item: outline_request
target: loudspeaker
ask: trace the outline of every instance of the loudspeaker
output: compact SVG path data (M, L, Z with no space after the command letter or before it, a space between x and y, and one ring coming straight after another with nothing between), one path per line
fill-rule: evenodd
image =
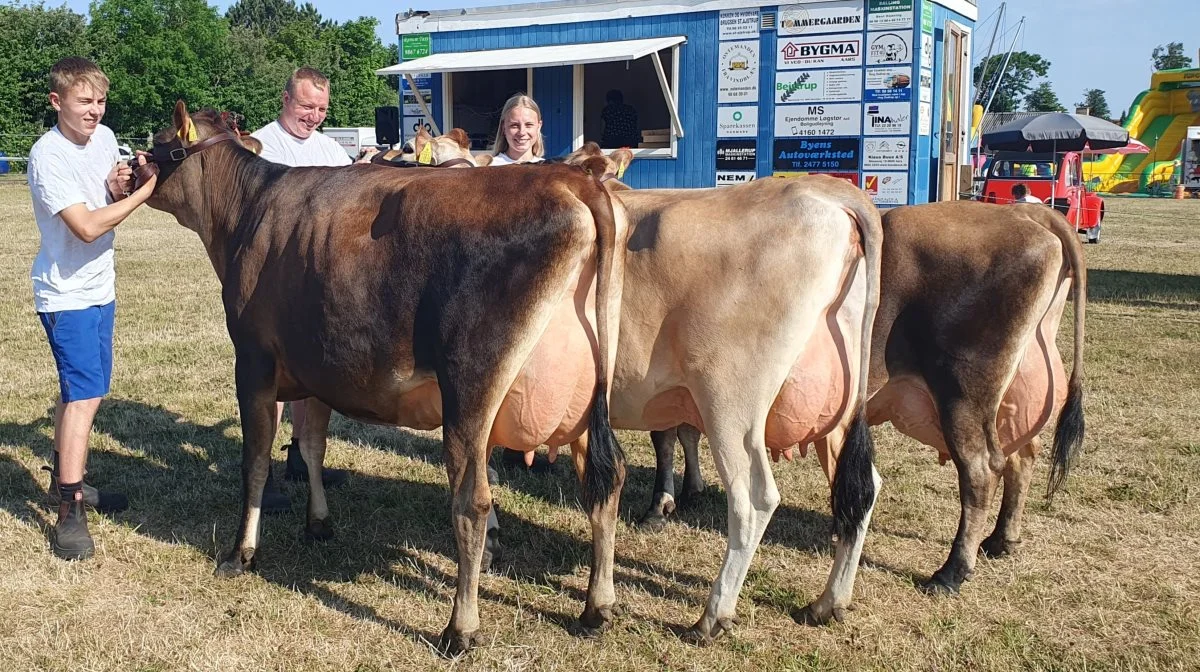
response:
M395 106L375 107L375 128L376 142L381 145L394 145L400 143L400 127L399 108Z

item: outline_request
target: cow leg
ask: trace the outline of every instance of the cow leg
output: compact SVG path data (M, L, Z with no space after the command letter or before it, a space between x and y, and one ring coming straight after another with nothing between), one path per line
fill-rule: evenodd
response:
M703 493L706 487L699 466L699 455L700 430L688 424L682 424L676 428L680 444L683 448L685 457L685 469L683 477L683 487L679 499L679 506L688 507L697 497Z
M592 563L585 607L579 619L579 625L583 635L596 636L609 628L619 611L615 596L614 576L615 537L619 500L626 474L624 460L617 460L613 491L605 500L595 503L589 512L589 518L592 534ZM584 483L588 438L586 434L571 444L573 461L582 488Z
M243 433L242 492L243 502L241 520L234 547L220 562L215 572L217 576L226 577L236 576L253 567L259 535L262 496L270 461L270 454L275 432L276 399L275 362L266 353L244 350L237 351L235 363L235 377L239 409Z
M878 472L872 465L872 478L874 483L875 499L858 528L853 544L843 539L837 539L834 561L824 592L813 602L792 614L797 623L812 625L824 625L832 619L842 623L846 610L851 606L853 589L867 531L882 481ZM845 436L845 429L839 428L815 443L815 449L822 467L832 487L838 453Z
M946 562L922 588L928 593L957 593L963 581L968 580L973 572L980 544L985 534L990 500L995 490L1005 463L1002 454L998 463L993 458L998 449L998 439L995 428L995 412L982 412L961 401L944 405L943 431L958 473L961 507L960 521L950 554Z
M453 656L466 651L476 644L480 622L478 611L478 590L480 569L483 558L488 517L492 510L492 501L487 476L487 440L488 428L448 426L442 431L448 478L451 491L451 514L458 554L458 569L455 599L450 621L441 636L441 647Z
M755 424L741 431L730 431L728 424L706 422L706 426L717 429L708 436L717 468L727 493L728 521L728 546L724 561L701 618L689 631L688 638L701 643L708 643L737 624L736 610L737 600L752 560L770 519L781 498L771 471L765 440L765 426Z
M674 451L678 427L662 431L654 431L650 433L655 452L656 462L655 488L652 497L650 506L639 525L644 531L660 531L666 524L666 517L674 512L676 507L674 496Z
M998 558L1014 552L1020 543L1022 518L1033 473L1036 459L1042 448L1041 440L1035 436L1030 443L1008 457L1003 476L1003 496L1000 511L994 531L981 545L982 550L987 557Z
M304 535L306 539L321 541L330 539L335 535L329 520L329 514L322 474L331 412L331 408L315 398L310 398L298 403L303 404L305 421L301 424L298 438L300 451L306 465L308 473L309 497Z

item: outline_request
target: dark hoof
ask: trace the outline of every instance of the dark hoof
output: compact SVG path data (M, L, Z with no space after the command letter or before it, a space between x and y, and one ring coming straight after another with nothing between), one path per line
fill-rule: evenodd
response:
M1009 541L999 538L988 537L981 545L981 550L984 556L991 559L998 559L1015 553L1020 542L1018 541Z
M254 561L253 549L244 554L244 556L239 556L236 551L232 553L220 562L214 573L217 578L233 578L241 575L253 569Z
M660 512L654 511L647 514L638 525L639 529L645 532L659 532L663 530L667 523L667 518Z
M919 585L920 590L929 595L935 596L939 595L954 596L959 594L962 581L956 582L948 579L936 574L929 580Z
M722 635L728 632L732 632L736 625L740 624L740 619L736 616L725 618L718 618L710 630L706 630L702 625L703 618L681 636L685 642L700 646L706 646L711 644Z
M701 499L705 492L705 488L702 487L698 489L691 489L685 488L680 494L678 498L678 506L685 508L690 507Z
M794 621L799 624L816 627L828 625L831 620L841 623L845 620L845 609L838 607L833 608L831 614L826 615L817 613L812 603L802 608L793 610L791 614Z
M263 514L270 515L276 515L289 512L291 511L291 504L290 500L286 494L276 488L266 488L263 493L261 503L261 510Z
M611 629L616 617L620 615L622 609L617 605L612 605L608 607L594 608L586 608L579 618L574 628L575 634L582 637L595 638L599 637L605 632Z
M450 657L456 657L465 654L481 642L476 633L463 633L455 632L448 626L443 632L440 638L438 647L440 652L444 655Z
M328 541L334 538L334 528L327 519L311 521L305 527L303 535L304 540L310 542L323 542Z

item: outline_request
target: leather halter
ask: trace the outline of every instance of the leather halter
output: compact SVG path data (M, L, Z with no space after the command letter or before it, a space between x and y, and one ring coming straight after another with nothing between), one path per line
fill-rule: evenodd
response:
M227 141L235 141L239 140L232 132L226 131L200 141L190 146L184 146L177 136L168 145L155 145L147 161L161 164L166 163L178 163L215 145Z

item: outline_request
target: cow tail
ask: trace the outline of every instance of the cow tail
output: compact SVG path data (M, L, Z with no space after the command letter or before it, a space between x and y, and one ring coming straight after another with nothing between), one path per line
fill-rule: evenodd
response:
M1047 500L1052 501L1054 494L1064 485L1082 447L1085 431L1085 423L1083 405L1083 367L1087 286L1087 271L1080 242L1074 227L1060 214L1054 211L1047 211L1048 219L1042 223L1061 241L1069 272L1072 277L1072 300L1074 304L1074 349L1073 366L1069 381L1067 398L1058 419L1053 440L1053 452L1047 489Z
M873 326L879 303L883 233L880 214L859 192L856 199L843 204L843 209L851 218L857 228L863 249L863 261L866 265L867 292L861 329L861 343L858 387L856 391L855 414L838 457L831 492L831 509L833 514L834 530L840 540L853 543L860 528L873 507L877 493L873 466L874 448L866 417Z
M584 470L583 504L589 510L608 499L623 481L625 457L610 423L608 397L610 376L609 365L609 316L612 309L619 309L614 291L614 268L616 251L617 226L613 205L604 188L597 188L589 206L596 225L596 265L597 271L596 294L596 330L598 350L597 373L588 430L587 455Z

